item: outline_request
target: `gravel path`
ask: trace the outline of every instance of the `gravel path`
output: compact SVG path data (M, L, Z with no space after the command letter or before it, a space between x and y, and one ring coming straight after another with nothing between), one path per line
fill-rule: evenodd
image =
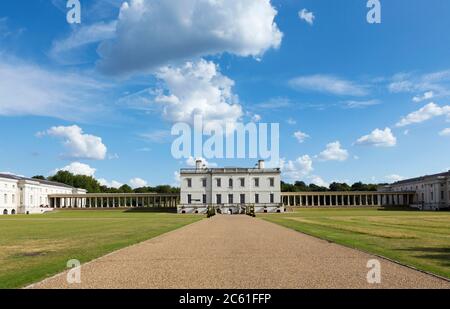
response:
M33 288L228 288L408 288L450 288L450 283L434 277L364 253L302 234L268 222L246 216L217 216L168 233L131 247L120 250L81 266L81 284L70 285L66 284L66 272L34 285ZM366 277L368 270L366 265L369 259L378 259L381 263L382 284L372 285L367 283Z

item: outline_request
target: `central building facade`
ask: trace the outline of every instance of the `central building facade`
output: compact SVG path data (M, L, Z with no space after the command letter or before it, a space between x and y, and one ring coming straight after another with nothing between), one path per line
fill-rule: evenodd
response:
M255 212L262 213L285 212L281 202L281 171L277 168L265 168L264 161L260 160L255 168L208 168L203 165L201 161L196 161L196 168L186 169L181 169L180 173L181 189L180 203L178 207L178 213L206 213L209 206L215 207L219 213L228 214L232 214L245 213L245 209L250 206L255 206Z

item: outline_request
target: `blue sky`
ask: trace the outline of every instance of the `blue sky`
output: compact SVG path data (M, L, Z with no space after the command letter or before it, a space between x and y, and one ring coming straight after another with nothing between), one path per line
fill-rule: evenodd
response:
M136 185L176 184L176 171L192 162L172 158L170 128L178 121L190 122L195 108L211 121L256 121L280 124L280 153L284 179L326 184L335 181L386 182L450 169L448 155L450 148L450 69L449 1L399 0L382 1L382 24L368 24L366 0L338 1L312 0L251 0L240 6L224 0L212 4L205 0L187 0L182 8L177 1L131 1L126 6L119 0L97 1L82 1L81 24L67 24L65 0L18 1L2 2L0 13L0 136L3 142L0 151L0 171L30 176L40 174L47 176L59 168L92 175L110 185L129 183ZM252 166L255 160L232 160L210 159L209 165ZM302 10L313 19L299 18Z

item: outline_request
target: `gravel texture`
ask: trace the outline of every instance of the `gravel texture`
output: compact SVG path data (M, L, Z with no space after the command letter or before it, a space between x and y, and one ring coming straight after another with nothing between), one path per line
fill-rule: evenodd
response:
M31 286L31 288L186 288L192 289L213 288L231 289L236 288L421 288L450 288L449 282L368 254L324 241L262 220L244 216L215 216L133 246L117 251L81 266L81 284L66 284L66 272ZM368 284L366 277L369 270L366 265L370 259L378 259L381 264L381 284Z

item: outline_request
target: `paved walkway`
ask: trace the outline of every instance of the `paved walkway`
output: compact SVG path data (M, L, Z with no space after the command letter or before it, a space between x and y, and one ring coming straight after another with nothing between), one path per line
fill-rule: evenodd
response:
M32 286L36 288L219 288L368 288L376 287L389 288L450 288L449 282L422 273L381 259L382 284L375 286L367 284L366 276L368 271L366 264L373 256L296 232L268 222L246 216L218 216L199 222L128 248L123 249L93 261L82 266L82 284L67 286L65 272Z

